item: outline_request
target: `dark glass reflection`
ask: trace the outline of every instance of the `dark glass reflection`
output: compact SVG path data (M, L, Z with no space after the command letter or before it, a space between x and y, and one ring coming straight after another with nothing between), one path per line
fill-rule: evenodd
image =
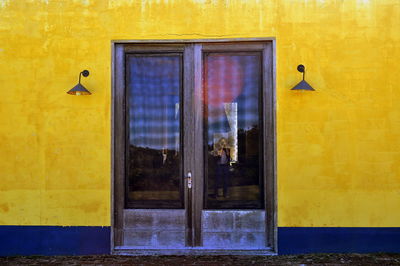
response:
M261 58L259 53L211 53L205 56L204 69L205 95L205 120L207 151L206 165L205 169L207 189L206 194L206 208L211 209L250 208L261 208L262 186L261 152L260 117L261 73Z
M153 202L154 207L161 208L182 207L180 191L180 167L181 163L180 142L180 108L181 72L181 55L132 55L127 57L128 91L129 114L128 118L129 128L129 159L128 168L127 205L134 207L150 207L149 201Z

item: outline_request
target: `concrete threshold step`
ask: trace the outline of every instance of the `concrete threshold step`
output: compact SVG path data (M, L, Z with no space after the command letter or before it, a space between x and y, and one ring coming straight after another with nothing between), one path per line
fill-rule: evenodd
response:
M145 256L158 255L244 255L257 256L278 255L269 248L261 249L228 249L205 247L195 247L173 248L164 247L160 248L149 247L127 246L116 246L111 254L118 255Z

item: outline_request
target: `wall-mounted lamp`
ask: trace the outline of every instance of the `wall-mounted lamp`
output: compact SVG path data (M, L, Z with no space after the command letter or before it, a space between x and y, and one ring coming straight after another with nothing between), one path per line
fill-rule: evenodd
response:
M79 81L77 85L67 92L68 94L75 95L89 95L92 93L86 89L81 83L81 75L83 75L85 77L89 76L89 71L87 70L83 70L79 75Z
M315 91L305 80L305 66L303 65L298 65L297 70L302 73L303 73L303 80L296 85L290 90L306 90Z

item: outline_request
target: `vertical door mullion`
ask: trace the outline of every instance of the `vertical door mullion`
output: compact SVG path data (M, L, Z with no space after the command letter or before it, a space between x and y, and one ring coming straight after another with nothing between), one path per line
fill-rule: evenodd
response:
M185 203L187 214L187 240L186 242L188 246L202 246L201 235L201 212L203 208L203 155L203 118L202 65L201 44L191 44L186 47L184 54L184 104L183 109L184 123L184 171L185 177L189 171L192 173L192 187L189 191L187 187L187 178L185 181Z
M194 88L193 86L194 94L193 100L194 110L194 119L193 123L194 141L194 174L193 194L195 200L193 203L193 217L194 239L194 246L202 246L201 229L201 221L203 205L204 187L204 158L203 135L203 73L202 50L202 44L194 44Z
M191 172L193 177L194 153L194 144L193 115L193 97L194 99L193 90L194 83L193 66L193 45L188 44L185 48L184 52L183 79L183 101L182 111L183 117L182 121L183 131L183 174L185 178L184 183L184 192L186 216L186 246L193 246L194 237L193 224L193 185L191 190L188 187L188 179L186 178L189 172Z

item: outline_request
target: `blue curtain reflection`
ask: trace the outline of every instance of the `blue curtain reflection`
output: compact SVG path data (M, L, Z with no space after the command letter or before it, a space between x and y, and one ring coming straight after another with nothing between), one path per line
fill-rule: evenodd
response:
M129 112L129 140L128 187L128 206L135 207L150 206L139 202L148 201L158 201L152 205L161 208L179 208L183 206L180 197L180 134L180 94L182 77L181 72L181 56L168 54L159 55L153 54L143 54L141 55L131 55L127 57L127 80Z
M129 120L130 134L130 143L135 146L151 148L152 149L160 149L179 150L179 95L181 83L180 66L180 56L164 56L140 56L130 57L129 62L131 71L130 76L130 84L128 85L130 96L129 100L130 108Z

